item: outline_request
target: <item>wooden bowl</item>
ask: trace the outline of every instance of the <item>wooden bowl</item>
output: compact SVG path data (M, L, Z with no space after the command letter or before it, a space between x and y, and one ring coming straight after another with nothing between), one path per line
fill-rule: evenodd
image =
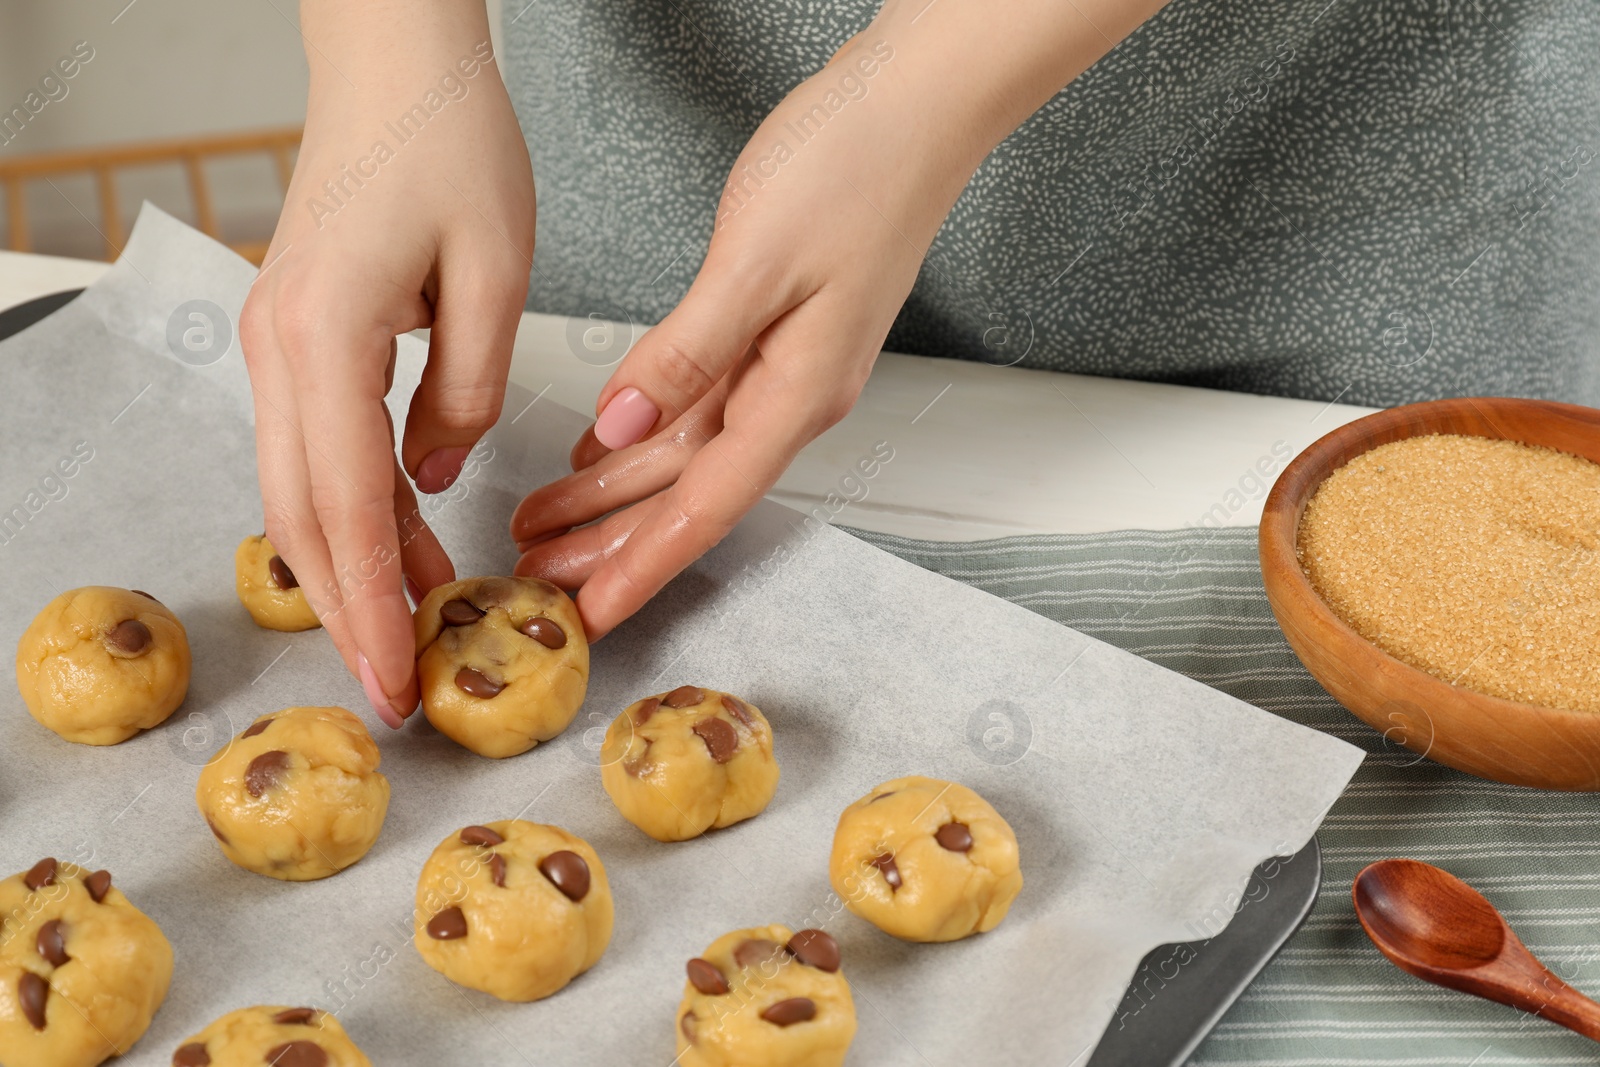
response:
M1441 432L1543 445L1600 462L1600 410L1560 403L1506 398L1456 398L1397 407L1373 414L1338 428L1302 451L1280 475L1266 501L1259 531L1259 549L1265 587L1271 608L1291 647L1311 674L1340 703L1387 738L1448 766L1494 781L1557 790L1600 791L1600 714L1548 708L1494 697L1448 683L1396 659L1365 639L1333 612L1311 586L1296 557L1298 525L1307 502L1329 474L1366 450L1404 438Z

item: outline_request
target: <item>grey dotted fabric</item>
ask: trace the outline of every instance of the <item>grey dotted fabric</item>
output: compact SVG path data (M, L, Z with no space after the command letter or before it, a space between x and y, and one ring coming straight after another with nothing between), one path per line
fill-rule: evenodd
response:
M1282 6L1238 0L1176 0L1036 113L985 161L941 231L886 344L893 351L1379 406L1459 394L1524 395L1600 404L1600 7L1591 0L1301 0ZM538 180L538 233L529 309L657 322L682 298L705 255L723 182L743 144L771 108L874 16L870 0L589 0L576 4L516 1L506 6L507 72Z

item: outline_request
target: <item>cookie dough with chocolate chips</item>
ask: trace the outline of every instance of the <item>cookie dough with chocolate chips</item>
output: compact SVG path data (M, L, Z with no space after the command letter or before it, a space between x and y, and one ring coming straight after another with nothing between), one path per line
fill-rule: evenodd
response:
M127 900L106 871L91 871L47 857L25 872L0 880L0 1062L5 1067L90 1067L129 1050L145 1032L169 990L174 952L157 924Z
M848 807L840 817L829 862L830 883L850 910L895 937L914 942L946 942L991 930L1002 921L1023 884L1017 838L1008 824L982 796L959 784L914 775L884 783Z
M517 819L467 827L441 842L424 865L415 897L415 944L424 961L451 980L514 1003L549 997L596 964L608 945L613 927L613 902L605 870L593 849L583 840L559 828Z
M584 700L589 672L589 647L576 607L563 591L548 582L531 578L480 577L461 580L435 588L423 599L414 616L418 677L424 714L439 731L479 755L495 758L514 756L558 735L572 720Z
M623 817L659 841L680 841L748 819L762 812L773 797L779 777L770 725L759 709L733 695L693 686L684 686L640 701L625 709L608 728L601 750L602 784Z
M67 740L90 745L112 745L163 722L184 700L190 679L191 655L185 629L174 614L149 594L112 587L91 586L72 590L55 597L33 620L18 642L15 669L17 684L27 708L35 719Z
M283 880L302 881L328 877L358 861L378 839L390 797L389 781L379 772L380 750L357 716L340 707L295 707L260 717L219 752L202 769L196 789L197 806L228 859L247 870Z
M181 1044L172 1055L172 1067L371 1067L371 1061L350 1039L334 1014L307 1007L259 1006L229 1012Z
M687 962L687 982L676 1016L679 1067L741 1067L755 1063L767 1067L840 1067L858 1027L850 987L840 970L841 956L836 940L825 931L814 929L792 933L786 926L776 925L735 931L715 940L702 955Z
M289 566L276 552L269 540L263 535L246 537L238 547L235 557L237 596L256 623L263 628L285 632L297 632L320 627L320 622Z

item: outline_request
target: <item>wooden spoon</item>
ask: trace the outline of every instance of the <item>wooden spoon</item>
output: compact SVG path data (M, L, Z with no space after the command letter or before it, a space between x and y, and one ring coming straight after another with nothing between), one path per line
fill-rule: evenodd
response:
M1389 859L1370 864L1355 878L1352 891L1356 913L1369 938L1389 960L1412 975L1435 984L1468 993L1535 1014L1600 1042L1600 1006L1552 974L1523 944L1496 909L1477 891L1443 869L1409 859Z

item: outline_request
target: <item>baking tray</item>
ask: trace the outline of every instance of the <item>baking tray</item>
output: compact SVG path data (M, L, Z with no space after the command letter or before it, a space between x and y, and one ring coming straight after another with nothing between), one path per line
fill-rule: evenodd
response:
M1254 870L1234 915L1218 932L1202 928L1194 942L1158 946L1142 960L1106 1032L1085 1067L1181 1067L1232 1004L1305 921L1315 904L1321 880L1321 852L1315 838L1291 858L1268 860ZM20 332L67 304L84 290L74 289L38 297L0 312L0 341Z

